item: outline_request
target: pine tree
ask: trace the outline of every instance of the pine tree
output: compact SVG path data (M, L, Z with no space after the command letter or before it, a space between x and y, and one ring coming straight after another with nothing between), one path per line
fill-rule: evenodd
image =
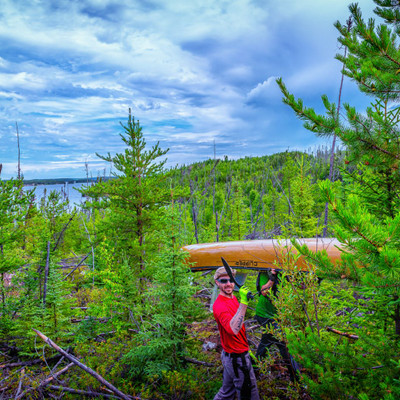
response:
M300 99L296 100L288 91L280 78L278 82L284 95L284 102L291 106L301 120L305 120L305 127L320 136L324 137L336 134L346 146L349 158L347 162L357 167L351 172L343 170L342 174L347 174L347 200L337 197L332 185L326 181L322 186L325 197L330 204L336 221L335 234L346 247L350 254L347 258L348 266L363 265L362 269L350 269L349 274L353 271L353 277L376 293L386 296L388 305L392 306L396 334L400 336L400 305L397 301L400 294L400 196L400 176L399 172L400 154L399 122L400 110L394 103L398 98L400 55L400 50L396 40L400 33L396 29L391 31L385 23L376 27L373 19L366 24L357 5L351 5L350 10L355 23L354 28L349 32L346 26L339 23L335 24L341 35L339 41L348 48L349 54L347 59L338 54L337 58L345 65L344 73L357 83L361 91L375 98L365 115L348 104L343 105L346 111L346 123L339 122L336 117L336 105L329 102L326 96L321 96L327 112L326 116L318 115L313 109L305 107ZM396 6L389 6L387 2L377 1L377 4L385 5L386 12L396 12Z
M348 389L346 395L354 389L354 375L360 384L355 394L361 399L394 399L400 395L398 377L400 366L400 178L399 170L400 155L400 110L398 106L400 82L399 7L396 2L388 0L374 0L379 7L374 12L385 19L384 24L376 25L374 19L364 22L359 6L354 4L349 7L354 24L350 32L347 26L336 22L335 26L340 33L339 42L348 48L347 58L340 54L335 57L344 64L344 74L354 81L361 91L373 99L364 113L349 104L344 104L345 119L338 121L336 105L322 95L322 99L327 115L319 115L311 108L305 107L301 99L296 99L287 89L281 79L277 81L284 96L284 100L305 123L306 128L322 138L336 135L346 147L347 155L346 165L352 168L342 169L344 192L339 192L331 182L326 181L321 184L323 195L330 205L335 235L345 246L341 265L333 265L323 253L315 255L298 246L299 250L320 266L317 273L320 277L337 278L347 278L352 281L351 298L361 299L361 303L348 309L343 308L344 303L339 303L337 311L349 315L345 328L357 333L359 339L343 348L343 352L354 365L346 373L346 379L339 363L332 361L338 350L337 344L330 336L318 338L318 343L309 335L302 338L296 336L297 342L304 341L312 351L323 350L324 367L317 371L321 384L329 386L329 382ZM335 282L339 290L330 300L327 309L344 296L341 292L344 286L343 280ZM302 353L307 361L313 355ZM359 314L353 315L354 309Z
M158 158L164 156L168 150L162 150L157 142L150 150L146 150L146 143L139 121L135 121L130 112L126 126L121 123L124 133L119 136L127 147L123 153L118 153L113 157L109 152L107 156L97 155L102 159L110 163L117 172L113 173L114 178L83 190L84 194L98 200L93 205L107 210L106 216L106 232L111 233L115 249L119 255L121 261L126 258L131 266L131 275L139 278L141 291L144 293L146 273L146 255L150 254L151 246L155 244L151 240L151 233L158 218L157 213L161 211L168 198L168 192L161 182L163 178L161 174L166 160L155 162Z

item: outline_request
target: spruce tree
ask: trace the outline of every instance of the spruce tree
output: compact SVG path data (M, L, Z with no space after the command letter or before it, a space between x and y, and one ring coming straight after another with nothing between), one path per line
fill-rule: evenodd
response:
M292 181L292 214L288 216L292 224L293 225L289 228L296 237L305 237L303 238L315 237L323 231L318 226L318 219L315 215L314 208L315 202L314 197L313 186L311 182L311 177L308 173L309 166L303 154L298 161L297 159L297 172Z
M161 248L155 260L155 266L154 281L146 296L145 310L149 317L141 327L139 334L140 341L138 346L129 351L126 357L132 376L136 378L143 378L143 374L150 376L159 376L168 371L181 369L184 365L184 359L186 354L185 341L187 333L186 328L187 324L204 315L199 303L192 297L196 289L189 272L186 260L187 254L181 250L181 246L185 243L185 239L180 231L180 222L178 210L172 206L167 211L164 217L164 228L158 234L159 241Z
M247 226L246 222L244 208L245 210L244 203L243 194L241 193L241 189L236 179L235 179L232 185L233 189L233 194L231 198L231 203L229 209L229 215L228 217L230 221L229 234L229 240L243 240L244 236L247 232Z

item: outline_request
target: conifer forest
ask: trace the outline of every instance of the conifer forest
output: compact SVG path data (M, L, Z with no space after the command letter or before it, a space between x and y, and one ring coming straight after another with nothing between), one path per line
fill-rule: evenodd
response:
M322 114L304 104L281 78L277 80L284 102L304 124L304 134L325 137L333 146L307 152L291 151L234 160L227 157L166 169L165 162L169 149L146 145L145 131L130 111L120 130L125 152L97 155L112 166L113 177L90 180L80 190L84 200L79 208L58 192L50 192L38 202L34 190L27 190L21 177L0 182L0 399L213 399L222 384L221 346L217 326L209 307L214 286L213 273L190 272L184 245L245 240L270 239L292 241L275 303L281 330L273 333L287 343L288 349L301 368L300 381L292 383L277 349L272 347L268 356L257 364L257 384L261 399L324 399L395 400L400 398L400 111L399 104L400 82L400 2L389 0L376 0L375 19L364 20L359 5L350 5L350 19L335 23L342 51L335 57L342 65L343 79L352 80L371 102L367 109L357 109L339 99L321 98ZM294 238L337 238L342 245L341 259L334 264L323 251L315 253L295 242ZM257 297L249 303L245 324L250 347L255 352L263 330L254 319ZM245 285L255 292L257 271L249 272ZM295 268L300 253L307 261L306 273Z

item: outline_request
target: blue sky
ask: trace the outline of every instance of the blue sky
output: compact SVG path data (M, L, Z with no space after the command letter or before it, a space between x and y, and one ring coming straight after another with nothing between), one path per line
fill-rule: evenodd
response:
M341 66L333 57L340 51L336 39L338 35L332 24L337 20L344 23L349 14L348 0L73 0L0 0L0 161L3 165L2 179L17 176L17 153L16 122L20 133L22 171L26 179L57 177L84 177L86 162L93 177L110 168L94 154L112 154L123 151L120 122L126 122L129 108L142 125L147 144L152 145L158 141L163 149L169 148L167 166L181 165L212 158L215 150L217 157L227 156L234 159L246 156L259 156L287 150L305 150L320 145L330 146L329 142L317 140L282 102L275 78L281 76L290 90L307 104L322 110L320 96L326 93L332 101L337 101ZM345 79L343 101L364 107L368 101L359 94L354 84ZM358 1L365 16L371 16L374 5L372 0Z

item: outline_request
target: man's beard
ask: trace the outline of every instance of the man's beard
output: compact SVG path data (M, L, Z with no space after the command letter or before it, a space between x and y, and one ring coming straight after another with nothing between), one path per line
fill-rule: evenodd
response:
M231 290L230 288L228 292L223 288L221 288L221 291L228 296L231 296L233 293L233 287Z

